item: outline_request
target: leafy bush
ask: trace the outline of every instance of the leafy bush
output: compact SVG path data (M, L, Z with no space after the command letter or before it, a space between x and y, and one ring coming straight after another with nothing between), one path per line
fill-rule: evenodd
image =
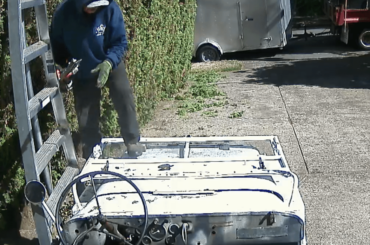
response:
M163 98L170 97L184 86L191 63L191 56L193 41L193 32L196 9L196 0L177 1L161 0L117 0L124 14L129 42L129 51L126 58L126 64L129 78L135 93L139 121L142 126L149 121L158 101ZM13 220L14 211L18 212L20 207L24 182L24 172L21 165L21 156L14 113L11 85L9 52L8 47L8 34L6 9L7 5L6 0L0 0L0 154L2 161L0 165L0 230L4 228L12 228L8 220ZM112 137L119 136L119 128L117 122L117 115L108 96L106 87L103 91L103 98L101 102L102 115L101 126L103 135ZM56 127L53 121L53 115L49 107L40 114L39 118L44 140ZM40 59L33 62L31 66L33 74L34 92L37 93L44 85L42 65L41 67ZM74 111L72 94L68 93L64 97L67 114L72 131L77 131L77 122ZM52 160L52 174L54 184L64 167L63 157L60 153ZM35 22L30 20L26 26L28 40L30 44L35 42L36 35ZM60 0L47 0L49 19Z

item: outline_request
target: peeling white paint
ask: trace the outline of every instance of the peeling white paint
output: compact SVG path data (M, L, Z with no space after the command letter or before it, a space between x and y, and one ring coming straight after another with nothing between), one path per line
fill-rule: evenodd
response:
M277 137L267 136L261 137L196 138L172 139L142 139L144 143L162 142L173 145L167 149L153 149L149 147L140 159L107 159L89 158L80 175L95 171L100 171L107 165L109 171L118 173L131 179L141 191L146 201L149 215L158 217L172 215L203 217L209 215L215 215L227 217L231 215L240 216L239 227L251 226L250 222L242 217L254 212L275 212L295 215L305 223L305 208L298 187L298 178L289 168ZM97 190L98 198L102 213L107 216L122 219L134 216L142 216L144 212L141 200L133 187L126 181L121 180L102 184ZM257 149L252 148L222 149L212 146L210 141L218 141L225 143L236 141L268 141L274 154L270 156L260 155ZM88 202L79 204L82 208L77 212L78 208L74 208L74 219L98 214L96 200L92 197ZM202 230L195 230L189 238L190 244L207 244L208 239L214 239ZM106 143L123 143L118 139L102 139ZM104 175L94 177L98 179L112 180L113 176ZM201 144L205 147L193 149L194 143ZM234 228L230 226L222 228L231 233ZM175 142L179 144L178 148L174 147ZM260 169L262 163L265 168Z

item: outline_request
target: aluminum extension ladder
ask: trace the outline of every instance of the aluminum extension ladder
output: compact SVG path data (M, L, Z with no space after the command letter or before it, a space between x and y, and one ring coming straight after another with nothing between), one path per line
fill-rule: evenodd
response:
M40 175L43 175L49 194L49 198L41 204L31 204L38 238L41 245L50 245L52 242L52 216L48 215L47 208L55 215L57 202L60 195L65 186L77 175L79 171L74 147L59 86L55 71L55 65L49 43L49 31L46 5L45 0L8 0L9 39L11 63L11 69L15 109L26 182L33 181L40 181ZM43 144L40 129L37 117L38 112L51 102L53 108L55 119L59 127ZM51 185L50 174L48 166L50 161L62 145L68 163L65 171L53 190ZM29 66L29 62L42 55L43 64L47 83L41 91L34 95ZM23 11L34 8L35 12L39 41L36 43L28 46L26 42Z

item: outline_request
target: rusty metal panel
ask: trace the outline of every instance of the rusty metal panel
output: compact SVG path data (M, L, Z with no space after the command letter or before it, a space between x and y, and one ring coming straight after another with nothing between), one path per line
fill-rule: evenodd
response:
M158 230L155 234L147 233L144 244L162 244L181 245L185 244L210 245L236 245L282 243L296 243L305 244L305 208L299 189L299 179L290 169L285 157L278 138L274 136L252 136L246 137L144 138L140 140L146 147L146 152L137 159L127 159L123 153L124 145L122 139L103 139L102 144L95 147L95 153L86 163L80 175L102 170L118 173L130 179L140 190L146 202L150 227L156 226ZM72 209L72 218L63 226L67 239L72 240L88 228L84 225L85 220L101 213L121 232L127 237L131 237L130 226L143 225L143 207L139 196L128 182L120 180L103 172L93 178L97 185L96 192L88 179L82 179L85 188L79 198L75 188L73 192L75 203ZM103 245L105 237L92 233L88 245ZM95 196L99 199L99 211L98 206ZM129 242L134 244L135 240Z
M277 227L261 227L245 229L237 229L236 232L236 238L239 239L252 239L270 237L268 238L277 237L286 237L289 235L288 226L281 226Z

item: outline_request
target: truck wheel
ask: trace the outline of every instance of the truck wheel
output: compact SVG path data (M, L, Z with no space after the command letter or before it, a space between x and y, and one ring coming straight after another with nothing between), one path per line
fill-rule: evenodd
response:
M361 31L358 37L358 44L359 48L363 49L364 50L370 50L370 29L365 29Z
M205 45L201 47L200 47L198 51L197 52L197 57L198 61L203 62L216 61L220 60L221 55L218 49L211 45Z

